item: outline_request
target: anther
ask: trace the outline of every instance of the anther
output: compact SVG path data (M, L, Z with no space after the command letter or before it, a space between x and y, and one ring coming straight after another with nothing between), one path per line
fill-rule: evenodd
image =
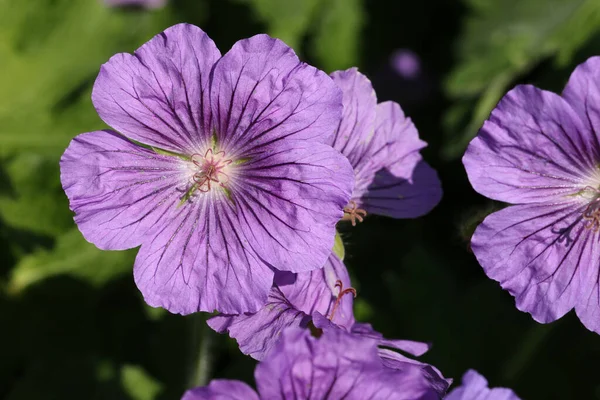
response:
M343 209L344 215L342 220L347 220L351 221L352 226L356 226L356 220L362 223L367 214L366 210L358 208L355 201L350 201L349 205Z
M337 309L338 308L342 298L345 294L352 293L354 298L356 298L357 294L357 293L355 289L351 287L344 289L343 288L343 284L341 280L337 280L334 286L335 288L339 288L339 292L333 306L331 314L329 318L329 320L333 321L334 316Z

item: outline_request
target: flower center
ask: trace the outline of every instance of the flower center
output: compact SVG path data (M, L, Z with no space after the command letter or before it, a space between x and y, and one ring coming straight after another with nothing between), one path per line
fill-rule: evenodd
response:
M228 167L232 162L232 160L227 158L224 152L220 151L215 153L212 149L208 149L204 155L197 154L193 154L191 158L192 163L196 166L196 171L192 178L195 183L195 187L200 191L205 193L210 191L213 186L224 186L229 182Z
M333 321L334 316L337 309L338 308L342 298L345 294L352 293L355 299L357 295L357 294L356 290L354 288L350 287L345 289L343 288L343 284L341 280L337 280L334 287L339 288L339 292L333 306L331 314L329 318L330 321Z

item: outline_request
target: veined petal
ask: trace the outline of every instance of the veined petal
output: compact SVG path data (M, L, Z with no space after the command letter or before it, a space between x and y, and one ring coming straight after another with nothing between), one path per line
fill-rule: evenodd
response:
M486 122L476 138L471 141L462 159L470 181L476 191L490 198L511 203L527 203L560 201L565 195L573 194L588 185L589 178L598 175L597 161L600 153L596 138L583 123L570 104L558 95L527 85L518 86L503 97Z
M157 35L138 49L134 54L121 53L114 56L101 68L92 93L92 99L98 113L105 122L116 130L128 137L146 144L177 152L185 152L191 154L210 138L210 109L208 93L209 75L220 54L213 41L198 27L187 24L178 24Z
M334 243L335 225L343 215L342 210L350 198L353 182L353 171L346 158L337 151L326 145L308 141L285 140L265 149L240 167L239 183L232 192L232 200L238 208L236 228L241 231L248 241L248 245L263 260L274 268L282 271L301 272L322 268L330 254Z
M225 150L238 154L252 152L256 149L282 139L309 139L323 143L328 141L339 121L342 110L342 96L340 91L329 77L321 71L300 61L293 51L280 40L261 34L237 42L232 48L215 66L211 80L211 103L213 115L215 119L215 133L220 144Z
M69 199L70 207L75 213L75 221L86 240L105 250L120 250L139 246L148 232L157 226L166 223L179 200L180 193L175 188L185 180L180 160L176 158L161 155L133 143L122 136L110 131L97 131L79 135L73 139L63 155L60 162L62 185Z
M173 313L188 314L200 311L234 313L255 312L266 303L269 290L273 280L273 271L248 245L248 241L237 225L235 211L228 199L198 196L193 203L180 207L170 224L155 232L155 237L143 244L136 258L134 269L134 278L147 303L152 306L165 308Z
M314 271L295 274L287 273L275 273L275 284L270 293L267 304L256 313L235 315L218 315L206 321L210 327L220 333L227 331L231 337L237 339L241 352L262 361L272 349L280 338L282 331L288 327L306 327L314 311L330 316L337 297L340 292L340 288L335 286L337 281L341 281L343 289L351 287L347 270L343 264L333 253L329 258L323 269ZM353 296L349 294L342 297L333 317L333 322L348 329L353 325L354 319L352 310Z
M421 387L419 379L415 380L411 370L403 372L383 367L377 355L376 341L370 339L357 337L338 329L325 331L320 338L311 337L308 330L288 329L284 333L276 348L269 355L266 360L259 364L255 372L256 381L261 398L277 400L295 398L307 399L342 398L350 400L383 399L411 400L425 398L429 395L428 390Z
M445 398L445 400L520 400L512 390L505 388L488 388L488 383L486 379L475 371L473 370L468 370L463 377L461 386L451 391Z
M596 262L587 266L587 275L582 281L582 289L581 294L577 303L575 306L576 313L580 320L586 328L600 334L600 261L595 259Z
M590 224L581 218L586 205L575 201L569 203L552 205L536 204L512 206L490 215L484 221L476 230L472 239L472 249L487 275L498 282L516 298L516 307L531 314L536 321L543 323L554 321L585 300L585 296L589 293L587 280L590 276L590 270L597 271L600 257L600 249L598 243L598 233L585 227Z
M421 156L417 151L406 156L390 167L377 172L372 182L359 200L354 201L370 213L398 218L415 218L428 213L438 204L442 196L441 184L436 171L423 161Z
M331 74L332 79L343 92L343 109L342 118L334 135L329 143L347 157L355 170L360 170L360 166L371 160L372 150L372 143L375 137L375 121L377 102L377 97L369 79L355 68L342 71L337 71Z
M581 119L587 126L590 133L590 137L596 150L600 149L600 140L598 135L600 135L600 105L597 103L600 98L600 57L596 56L590 58L585 62L577 66L571 75L569 81L564 90L562 96L578 114ZM597 156L599 153L593 153Z
M208 386L195 388L187 391L184 395L181 400L259 400L257 393L249 386L243 382L235 380L230 380L220 379L218 380L212 380Z

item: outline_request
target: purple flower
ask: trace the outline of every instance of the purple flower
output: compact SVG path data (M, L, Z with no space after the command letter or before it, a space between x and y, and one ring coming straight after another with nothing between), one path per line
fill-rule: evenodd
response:
M356 69L333 72L332 78L342 90L344 109L341 121L335 135L329 143L347 157L355 170L356 181L350 204L345 209L345 219L351 220L354 225L357 218L360 222L367 212L399 218L413 218L428 213L441 199L441 187L436 172L423 161L419 151L427 145L419 139L417 130L411 120L405 116L399 105L394 102L384 102L377 105L377 98L369 80Z
M395 72L403 78L408 79L415 79L420 75L421 71L421 63L420 59L417 54L412 51L408 49L398 49L391 55L390 59L390 63Z
M349 334L341 330L324 331L319 338L311 336L309 331L296 328L290 328L284 331L276 347L263 362L259 363L255 371L258 394L246 384L237 381L217 380L213 381L206 387L196 388L185 393L182 400L197 400L220 399L241 400L266 399L270 400L287 399L369 399L426 400L439 398L418 380L419 371L415 368L400 371L384 367L377 354L377 344L375 340Z
M105 4L112 7L129 6L138 6L150 9L160 8L165 6L168 0L104 0Z
M323 331L340 330L356 336L375 340L381 347L378 351L383 364L393 369L419 371L419 377L433 391L440 394L445 392L449 384L434 367L411 359L391 349L399 350L414 356L420 356L430 348L424 343L402 340L387 340L368 324L356 323L352 310L354 296L356 292L351 288L349 276L346 267L333 253L322 270L295 274L281 274L277 276L266 305L256 313L248 313L240 315L218 315L208 321L209 326L219 332L228 332L230 336L236 339L242 352L260 360L265 359L280 340L281 333L288 327L297 327Z
M595 57L576 68L561 96L527 85L516 87L503 97L465 153L463 161L471 183L477 192L496 200L516 204L488 216L476 230L472 239L472 249L487 275L497 281L515 297L517 308L530 313L537 322L546 323L556 320L573 308L587 329L600 333L600 253L599 240L600 220L600 91L600 58Z
M326 144L339 122L342 107L340 91L326 74L299 61L293 51L280 41L261 34L238 42L222 57L212 40L198 27L180 23L151 39L133 54L117 54L102 66L91 97L101 118L120 133L101 131L82 134L72 141L61 160L61 179L79 228L86 239L102 249L119 250L141 246L134 265L134 278L147 303L179 314L216 310L232 313L255 311L265 304L275 271L304 272L322 268L333 247L336 222L342 217L352 189L352 168L341 154Z
M487 380L474 370L469 370L464 375L462 379L462 386L453 389L444 399L447 400L520 400L511 389L499 388L489 389Z

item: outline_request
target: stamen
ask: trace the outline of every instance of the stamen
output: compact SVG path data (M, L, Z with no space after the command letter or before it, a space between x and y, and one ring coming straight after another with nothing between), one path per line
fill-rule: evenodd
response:
M595 199L588 205L584 211L582 216L584 220L589 221L585 225L585 229L590 229L594 232L600 231L600 199Z
M208 192L212 189L213 183L216 183L223 187L225 185L229 182L229 176L225 172L225 168L232 163L232 160L224 158L227 157L223 151L215 152L209 148L203 156L199 154L193 154L191 158L192 163L197 167L198 171L193 175L192 179L195 184L195 188L204 193Z
M344 215L342 220L347 220L351 221L352 226L356 226L356 220L362 223L367 214L366 210L357 208L357 205L355 201L350 201L349 205L343 209Z
M331 320L332 322L335 315L335 313L341 302L342 297L346 294L350 293L354 294L353 295L355 299L357 295L357 293L355 289L351 287L344 289L343 288L343 284L341 280L337 280L334 287L339 288L339 292L333 306L331 314L329 318L330 322Z

